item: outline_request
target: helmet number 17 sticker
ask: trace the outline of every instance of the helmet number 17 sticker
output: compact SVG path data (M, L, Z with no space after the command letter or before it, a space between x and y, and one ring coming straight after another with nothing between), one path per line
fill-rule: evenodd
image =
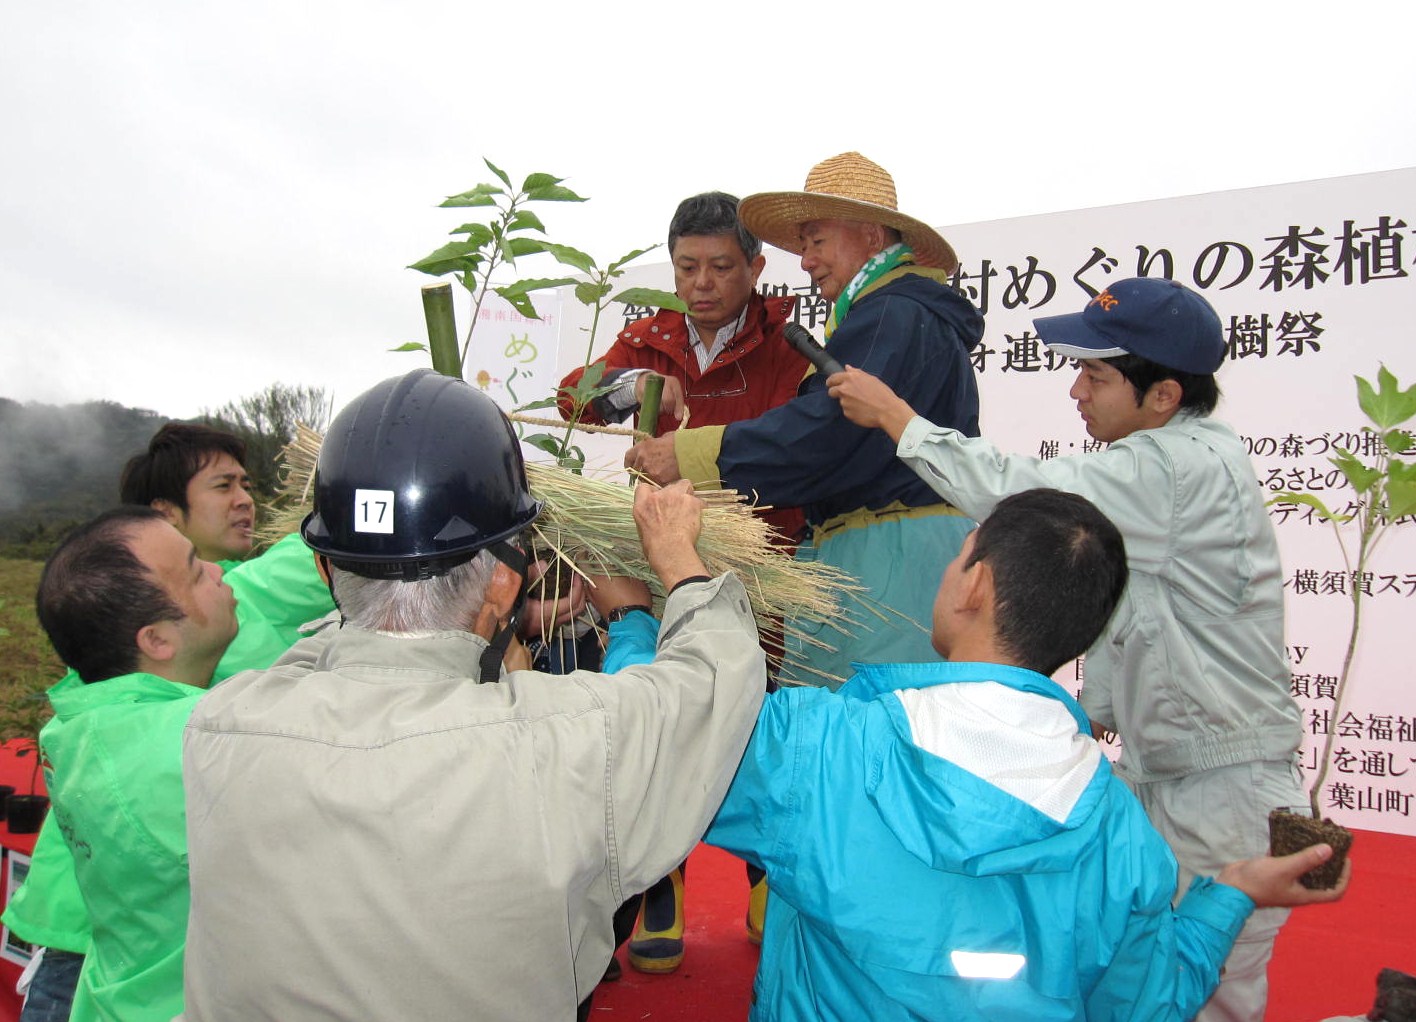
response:
M356 532L390 534L394 533L394 491L365 489L355 489L354 528Z

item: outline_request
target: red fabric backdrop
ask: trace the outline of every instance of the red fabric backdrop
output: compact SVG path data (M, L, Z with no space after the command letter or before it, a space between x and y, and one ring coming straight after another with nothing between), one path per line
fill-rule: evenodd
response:
M1359 831L1353 851L1356 878L1342 903L1297 911L1280 936L1270 973L1272 989L1267 1022L1312 1022L1339 1014L1362 1014L1371 1006L1376 972L1385 966L1416 973L1416 839ZM621 981L601 985L595 999L595 1020L675 1022L712 1018L732 1022L746 1018L757 951L744 937L747 886L742 863L717 850L702 845L690 857L686 899L688 929L686 959L679 971L669 976L645 977L627 968ZM23 743L12 742L0 748L0 782L27 791L33 759L15 755ZM0 1022L17 1020L21 1001L13 990L22 966L0 958ZM10 852L31 853L35 835L12 834L0 824L0 837L6 856L4 879L8 880Z
M0 784L13 786L17 793L29 793L35 762L34 753L29 750L29 743L22 740L13 740L0 747ZM0 959L0 1022L11 1022L18 1018L22 1000L13 990L24 966L8 957L8 949ZM32 852L36 834L11 834L7 824L0 824L0 842L4 851L4 868L0 878L0 908L8 897L12 852L27 856ZM36 793L45 794L42 772L36 779Z

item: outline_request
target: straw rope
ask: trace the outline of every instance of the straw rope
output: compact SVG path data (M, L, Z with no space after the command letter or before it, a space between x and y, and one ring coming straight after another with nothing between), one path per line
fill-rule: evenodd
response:
M572 425L561 419L544 418L509 412L506 417L512 422L530 425L562 429L569 425L576 431L591 433L625 436L638 440L649 436L645 432L621 426L600 426L578 422Z

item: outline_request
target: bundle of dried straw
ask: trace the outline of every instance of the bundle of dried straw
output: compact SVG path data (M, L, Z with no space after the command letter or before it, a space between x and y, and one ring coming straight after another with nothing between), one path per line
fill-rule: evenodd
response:
M787 632L814 646L829 647L822 634L842 642L861 623L858 614L847 613L845 603L877 614L854 579L830 565L793 559L772 544L769 528L733 490L699 490L706 504L698 550L711 574L733 571L744 581L761 628L774 630L783 619ZM625 575L645 580L660 601L664 594L643 556L632 514L633 491L630 486L568 471L552 464L527 463L529 490L546 508L534 526L536 547L555 553L580 574ZM270 542L294 530L309 509L311 486L323 436L301 425L293 442L283 451L281 496L261 537Z

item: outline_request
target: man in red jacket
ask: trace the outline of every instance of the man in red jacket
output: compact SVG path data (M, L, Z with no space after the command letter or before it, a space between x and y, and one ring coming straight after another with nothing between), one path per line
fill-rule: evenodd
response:
M795 396L808 364L783 338L784 327L792 322L796 298L765 298L754 290L765 263L761 242L744 228L737 217L738 198L719 191L694 195L680 203L669 225L668 246L674 269L676 295L690 308L687 314L666 310L626 325L600 361L605 367L599 386L611 388L584 408L581 421L597 424L621 422L638 411L647 373L665 377L656 435L675 429L686 416L694 426L722 425L760 415ZM683 875L681 867L648 891L629 946L629 963L640 972L671 973L683 959ZM760 514L781 536L783 546L793 546L804 521L798 508L773 508ZM747 924L749 937L759 943L767 888L761 871L748 867L752 887ZM585 372L577 368L562 381L561 388L576 386ZM562 397L559 410L566 419L574 412L570 401Z
M674 270L676 295L689 307L688 315L670 310L627 324L599 362L606 367L599 385L613 388L586 406L581 420L591 424L619 423L638 411L647 372L665 377L657 435L673 430L687 416L692 426L714 426L754 418L794 397L808 365L782 337L783 328L792 321L796 298L760 296L754 288L765 263L761 242L743 227L737 217L738 198L719 191L686 198L678 207L669 226L668 247ZM796 508L775 508L763 515L788 541L794 541L804 521ZM578 368L562 379L561 388L576 386L585 372ZM570 400L562 398L559 411L568 419L573 409Z

